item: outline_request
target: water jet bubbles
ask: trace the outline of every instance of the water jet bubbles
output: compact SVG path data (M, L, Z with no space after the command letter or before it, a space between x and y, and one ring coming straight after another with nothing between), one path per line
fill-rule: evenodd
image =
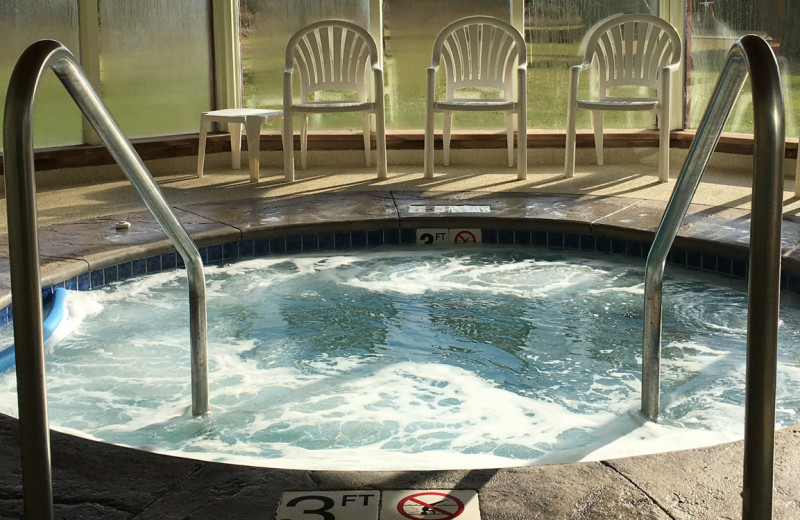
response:
M303 467L367 469L490 467L592 457L614 444L616 449L658 445L656 433L668 435L671 442L692 440L696 430L707 427L713 432L702 439L727 438L730 432L717 431L717 405L729 413L743 394L744 349L732 346L742 333L734 303L744 291L744 283L714 283L715 291L700 279L675 284L674 309L665 309L664 382L673 400L665 404L665 419L652 430L627 416L640 397L641 345L639 282L628 278L639 264L580 255L572 273L566 254L488 249L468 253L380 251L327 257L319 255L257 259L214 270L208 276L214 289L209 305L209 360L212 415L208 422L191 419L180 409L188 403L188 333L175 325L185 321L185 291L172 288L172 275L130 281L92 293L103 312L85 318L78 331L56 345L47 362L51 421L57 428L97 427L86 434L120 442L205 457L284 467ZM790 304L782 310L779 421L792 421L800 407L793 390L800 382L799 314ZM683 303L700 291L717 311L699 310ZM395 290L390 283L411 279L424 288ZM570 448L564 439L584 440L584 431L595 442ZM151 319L152 301L157 301L156 314L170 316L167 324ZM123 330L131 343L102 340ZM106 412L112 423L97 426L97 411ZM536 284L547 285L549 296L530 290ZM0 395L6 395L9 378L0 377ZM719 380L727 391L709 390ZM174 296L174 310L161 308ZM271 284L259 287L252 280L269 280ZM729 421L738 436L742 426Z

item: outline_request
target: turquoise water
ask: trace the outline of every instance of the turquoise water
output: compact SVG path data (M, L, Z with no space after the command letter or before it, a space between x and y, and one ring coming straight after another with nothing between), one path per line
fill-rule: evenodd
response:
M537 250L484 249L433 251L387 249L365 253L262 258L207 270L211 414L196 419L190 414L188 305L185 272L164 273L112 285L102 290L68 295L70 319L47 358L50 417L54 427L125 445L216 460L297 468L396 469L487 467L586 460L704 445L741 438L743 430L746 314L746 283L668 268L664 297L664 359L662 367L662 419L659 425L645 422L639 414L644 263L615 256L577 256ZM786 425L798 422L800 370L800 318L793 297L784 297L781 317L778 420ZM0 376L0 411L15 414L14 373Z

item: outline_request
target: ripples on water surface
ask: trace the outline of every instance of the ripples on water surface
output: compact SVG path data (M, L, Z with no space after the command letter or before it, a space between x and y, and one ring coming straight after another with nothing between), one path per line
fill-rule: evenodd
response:
M662 366L662 422L658 425L642 421L639 415L644 264L615 256L566 256L548 251L481 249L441 251L395 250L327 256L309 255L258 259L207 270L211 414L197 419L190 415L188 305L185 272L161 273L86 293L69 293L71 332L55 344L47 359L50 420L55 428L80 431L106 441L205 458L286 467L353 469L410 469L502 466L602 458L709 444L742 437L746 317L746 283L668 268L664 296L664 360ZM796 423L800 400L792 390L800 383L799 319L793 295L783 297L777 419L786 424ZM13 372L0 376L0 411L17 414Z

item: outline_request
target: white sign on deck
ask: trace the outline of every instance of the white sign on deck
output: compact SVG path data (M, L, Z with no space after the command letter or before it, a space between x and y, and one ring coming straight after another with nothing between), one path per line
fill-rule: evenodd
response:
M400 490L398 491L383 491L380 520L480 520L480 512L477 491L471 490Z
M432 213L436 214L447 213L490 213L491 211L490 206L468 205L439 205L423 206L409 205L409 213L413 214L424 213Z
M278 509L277 520L377 520L379 504L380 492L375 490L365 490L363 491L310 491L284 492Z

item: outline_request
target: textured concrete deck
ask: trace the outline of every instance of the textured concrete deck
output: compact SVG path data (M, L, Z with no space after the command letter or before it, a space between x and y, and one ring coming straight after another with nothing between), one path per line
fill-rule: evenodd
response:
M707 448L609 461L476 471L359 472L282 470L236 466L169 457L102 444L54 432L51 440L56 518L274 518L283 491L434 489L473 489L479 492L482 519L643 519L740 518L741 512L742 443L734 443ZM195 181L188 173L159 178L166 196L198 246L307 230L415 227L437 225L444 219L468 226L472 218L408 213L409 205L478 201L492 206L491 219L496 227L557 227L565 231L592 232L643 240L655 230L672 185L626 173L579 174L574 184L562 184L555 169L534 171L525 185L514 182L512 173L475 170L469 175L451 169L432 181L419 181L415 171L393 171L386 182L376 182L367 168L354 171L309 171L294 186L281 185L278 172L262 171L262 183L249 185L245 171L223 171ZM124 182L111 182L46 189L40 196L42 271L44 280L57 281L134 257L158 253L170 249L164 235ZM706 183L681 232L681 240L736 256L745 254L749 227L746 181L720 173L720 184ZM779 432L776 445L775 519L800 518L800 427L790 427ZM0 415L0 518L22 518L22 495L15 419ZM800 227L789 214L782 229L786 264L796 265ZM8 250L5 236L0 241L0 289L8 299ZM133 222L130 232L118 233L113 224L121 218ZM787 190L785 207L792 214L797 203Z

